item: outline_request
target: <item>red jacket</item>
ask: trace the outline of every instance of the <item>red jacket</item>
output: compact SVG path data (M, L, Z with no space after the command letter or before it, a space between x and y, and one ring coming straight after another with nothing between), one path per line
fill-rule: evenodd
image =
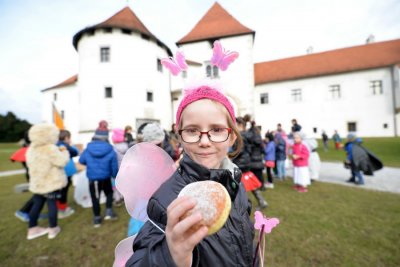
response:
M293 159L293 165L296 167L303 167L308 166L309 152L309 151L306 146L302 143L295 143L292 148L293 152L292 152L294 155L301 156L297 159Z

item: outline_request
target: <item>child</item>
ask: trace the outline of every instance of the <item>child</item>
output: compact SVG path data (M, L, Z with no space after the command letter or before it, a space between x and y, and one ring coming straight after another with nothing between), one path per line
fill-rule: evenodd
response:
M251 154L251 146L248 139L248 133L246 130L246 121L241 117L236 118L237 127L240 132L242 141L242 148L238 155L233 159L233 163L236 164L243 174L250 171L251 165L250 152ZM264 198L259 188L252 190L253 195L254 195L258 202L258 209L265 209L268 205L267 201ZM233 148L235 150L239 145L238 138ZM261 181L260 184L261 186Z
M276 159L277 175L279 179L284 180L286 176L285 163L287 157L286 154L287 149L286 148L286 142L283 138L281 133L277 132L275 135L275 141L276 149L275 153Z
M308 148L302 142L301 134L298 131L293 134L294 139L294 143L292 148L293 170L294 171L293 178L295 184L294 188L299 192L303 193L308 191L307 187L310 183L310 178L308 166L309 152Z
M116 152L118 163L118 168L120 167L123 157L129 148L127 142L125 142L124 134L124 130L118 128L114 128L113 131L112 140L114 144L114 151ZM115 184L115 180L116 179L112 178L112 187L114 192L113 195L114 202L115 206L121 206L123 202L123 197L120 192L116 189Z
M60 196L60 191L67 183L64 168L69 159L69 154L64 147L58 147L55 145L58 139L59 131L56 126L49 124L38 124L31 127L29 131L29 136L31 143L26 155L27 164L29 168L30 179L29 188L33 194L33 205L29 213L29 228L27 236L28 240L36 238L41 236L47 234L49 239L54 239L61 230L57 223L57 213L56 198ZM37 220L45 202L47 202L48 208L48 212L49 228L45 228L37 226Z
M113 192L112 188L111 177L116 177L118 170L118 163L117 156L111 144L108 143L108 131L97 129L92 140L87 146L80 157L79 162L87 167L87 176L89 180L89 187L92 203L92 208L94 215L93 223L96 228L101 226L102 221L100 205L99 201L101 192L102 190L106 196L106 214L104 218L106 220L115 220L117 217L112 208L113 200Z
M128 147L130 147L134 145L135 144L135 140L132 135L132 131L133 131L132 127L129 125L128 124L125 128L124 133L124 140L128 145Z
M179 105L176 116L177 132L184 151L183 157L177 170L153 195L149 201L147 210L149 218L137 235L133 245L134 253L125 266L252 266L254 229L249 217L251 209L244 187L240 185L241 172L235 166L228 157L228 151L240 134L235 125L234 108L225 95L208 85L201 85L193 89L187 91ZM225 225L215 235L207 236L208 229L204 226L193 233L188 229L201 220L201 215L197 213L181 220L182 215L194 207L196 202L191 199L184 197L176 198L184 186L190 183L205 180L215 180L224 184L230 194L232 201L232 209ZM234 154L242 149L238 146Z
M71 145L71 133L67 130L61 130L59 136L59 140L56 145L60 147L63 146L66 148L69 153L70 159L64 169L67 177L67 184L61 191L61 198L57 201L58 213L58 217L61 219L67 217L71 215L75 212L72 208L68 206L67 202L68 196L68 190L71 184L72 177L77 171L75 164L72 158L78 156L79 152L77 148Z
M266 140L266 144L264 148L264 157L267 176L267 178L268 182L264 184L264 187L267 188L273 189L274 187L273 181L272 170L275 166L276 153L276 149L273 134L268 132L265 136Z

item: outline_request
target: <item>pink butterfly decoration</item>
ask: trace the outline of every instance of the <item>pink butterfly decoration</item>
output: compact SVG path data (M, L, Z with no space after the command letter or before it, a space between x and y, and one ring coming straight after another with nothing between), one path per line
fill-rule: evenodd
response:
M262 213L260 211L256 211L254 215L255 217L255 223L254 225L255 229L260 230L261 230L262 226L263 224L264 226L264 230L262 230L266 233L271 233L272 229L278 225L279 223L279 219L275 218L268 218L264 217Z
M256 211L254 214L255 219L255 223L254 225L255 229L260 230L259 238L253 260L253 267L255 267L256 266L257 254L259 254L260 263L261 267L265 266L264 265L265 257L264 251L265 253L265 233L271 233L272 229L278 225L279 223L279 219L275 218L266 218L260 211Z
M234 51L228 51L224 49L219 41L215 41L214 44L213 51L213 55L211 59L211 64L216 66L218 67L223 71L225 71L232 62L238 58L239 54L238 52Z
M184 70L187 70L188 66L185 60L185 57L182 51L178 50L176 53L175 58L171 57L167 58L161 60L161 64L171 71L171 73L175 76Z

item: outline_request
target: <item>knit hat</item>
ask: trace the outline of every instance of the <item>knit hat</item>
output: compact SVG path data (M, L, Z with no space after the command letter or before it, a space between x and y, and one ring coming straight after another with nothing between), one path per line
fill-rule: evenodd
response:
M156 144L160 144L163 141L165 137L165 133L161 127L158 124L154 123L149 123L142 129L143 142L148 142L158 145Z
M112 139L113 143L119 143L124 142L124 130L119 128L115 128L117 129L113 129Z
M96 130L94 135L92 139L97 140L108 140L109 134L108 128L108 124L105 120L101 120L99 123L99 127Z
M176 125L179 125L180 120L183 110L190 104L198 100L203 99L208 99L216 101L223 105L227 110L234 124L236 123L236 119L233 106L225 95L217 89L211 87L207 85L203 85L196 88L186 90L184 96L179 105L176 116Z

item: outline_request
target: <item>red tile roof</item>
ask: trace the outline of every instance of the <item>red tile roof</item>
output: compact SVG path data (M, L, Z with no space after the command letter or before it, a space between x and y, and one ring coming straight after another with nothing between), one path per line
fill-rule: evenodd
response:
M47 91L53 89L59 88L69 85L71 85L77 82L78 78L78 75L77 74L60 83L56 85L49 88L43 89L42 92Z
M384 67L400 64L400 39L395 40L373 43L357 46L301 56L266 62L256 63L254 67L255 83L256 85L265 83L326 75Z
M169 54L171 54L170 50L167 46L157 39L157 37L152 34L129 7L125 7L120 11L115 14L105 21L93 26L85 28L74 35L73 40L73 44L76 50L77 49L77 45L80 39L85 32L90 31L101 28L117 28L135 31L145 35L152 39L153 39L160 43L167 49Z
M214 4L202 18L194 27L189 33L177 42L178 47L181 44L210 39L216 39L222 37L234 36L238 35L247 34L255 34L254 31L244 26L225 10L219 3L215 2Z

